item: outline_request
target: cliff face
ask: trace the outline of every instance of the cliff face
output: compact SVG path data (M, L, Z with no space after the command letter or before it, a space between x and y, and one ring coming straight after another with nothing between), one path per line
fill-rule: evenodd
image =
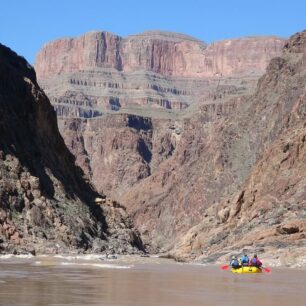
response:
M48 99L37 85L35 71L26 61L4 46L0 44L0 188L0 252L62 252L74 249L93 251L104 251L133 252L142 247L137 232L132 228L132 224L123 208L108 199L102 199L83 178L81 170L74 165L74 158L66 147L57 127L56 115Z
M250 91L258 78L262 74L269 59L279 53L284 41L275 37L260 37L246 38L223 41L207 45L189 36L173 33L151 31L123 38L106 32L92 32L75 39L62 39L49 43L38 53L35 65L40 83L49 97L57 113L60 123L59 127L67 145L77 158L77 162L90 177L97 188L117 198L133 185L156 171L162 161L175 154L176 148L181 138L181 130L185 123L176 114L186 107L188 116L197 112L199 106L203 115L199 122L212 121L235 111L236 103L227 102L232 98ZM136 127L128 124L129 120L143 121L147 120L149 125ZM112 111L134 113L142 116L115 115ZM79 120L73 118L95 118L95 120ZM172 109L171 113L162 112L164 108ZM200 134L201 142L207 141ZM188 150L188 143L181 151ZM186 133L192 133L192 129Z
M174 33L149 31L144 33L123 38L107 32L91 32L77 38L62 39L46 44L37 56L35 66L39 79L68 72L88 70L96 68L111 68L121 72L145 70L168 76L183 77L213 77L216 73L224 75L231 75L240 73L263 72L269 60L274 56L278 55L283 44L283 40L276 37L251 37L222 41L208 45L194 38Z
M283 44L283 40L275 37L253 37L221 41L213 43L209 45L199 41L185 37L174 39L161 33L149 32L129 37L124 41L123 48L123 70L127 71L144 69L164 75L178 77L208 78L222 75L227 76L231 75L244 74L248 75L252 73L261 74L264 70L269 60L274 56L278 55Z
M224 112L225 116L210 116L211 120L207 120L207 105L195 117L191 117L191 129L183 128L182 139L174 155L160 167L159 171L132 188L125 198L126 204L134 215L135 221L142 233L148 234L148 241L153 241L162 245L173 243L173 237L179 237L190 224L195 224L205 216L204 223L190 232L184 242L187 257L194 251L198 257L201 251L206 250L208 255L213 255L227 247L246 245L257 241L255 235L242 239L248 230L269 231L274 213L276 223L280 225L288 220L277 212L280 206L290 207L290 203L294 203L304 181L303 168L303 158L298 158L292 169L286 168L276 171L267 166L270 158L273 165L283 160L283 154L279 154L283 142L279 138L287 132L288 142L291 136L300 144L293 145L292 150L302 152L303 130L300 130L304 123L298 123L304 120L306 74L304 45L305 32L292 37L286 44L282 56L271 60L265 75L260 78L255 94L232 101L236 107L234 112ZM263 154L275 141L275 147L271 148L260 168L254 170L263 195L259 194L259 189L252 185L244 188L251 188L255 193L249 192L246 199L246 192L242 186L250 174L256 162L260 163ZM293 246L296 242L294 236L271 237L271 246L278 247L277 241L286 238ZM271 208L270 214L257 218L256 212L261 211L261 205ZM291 179L299 182L291 194L284 195L292 186ZM301 202L296 208L296 219L302 211L305 205ZM241 224L242 214L248 215ZM242 236L236 229L241 227L243 231ZM198 239L205 242L192 242L199 235ZM285 203L286 196L290 197L290 202ZM252 174L248 184L253 183ZM292 122L292 126L288 128L288 122ZM273 184L281 182L281 187ZM254 213L251 218L248 210ZM181 252L174 253L179 257ZM154 218L148 217L154 214ZM149 232L149 228L154 230Z
M216 258L223 252L228 253L248 245L257 250L265 246L272 251L283 246L303 246L303 221L299 220L299 214L303 212L304 207L302 187L304 182L303 127L305 85L305 32L295 35L285 43L277 38L248 38L215 43L209 46L193 39L170 34L152 32L120 39L118 50L120 61L108 56L90 68L83 66L74 71L68 63L71 59L67 52L67 62L61 60L63 72L57 70L49 74L48 69L40 68L40 82L50 97L60 119L60 129L68 146L76 156L78 163L90 177L99 190L112 195L126 206L145 241L153 251L168 250L174 247L172 254L178 258ZM287 227L291 208L294 202L298 203L292 221L298 221L298 230ZM184 111L169 112L161 108L157 111L151 107L154 103L159 106L180 110L188 106ZM265 74L260 78L253 93L251 91L267 63L274 55ZM42 60L43 50L38 55L37 66L48 61L48 55ZM293 152L283 163L282 150ZM111 112L101 115L108 108L119 111L116 115ZM289 145L285 145L282 135L287 135ZM143 115L122 114L123 111ZM42 50L52 49L52 43ZM292 234L275 234L274 229L279 232ZM85 120L78 117L96 117ZM276 169L279 162L284 168ZM99 37L99 33L91 33L94 37ZM268 181L273 178L277 186ZM136 102L142 106L134 108ZM292 177L283 179L293 172ZM293 193L286 193L291 187ZM179 244L180 238L188 231Z
M306 133L305 124L299 125L287 130L266 150L251 172L246 182L236 193L220 203L209 208L202 217L202 221L197 225L191 228L179 241L171 252L171 255L180 260L186 260L195 259L206 262L218 260L225 262L230 254L241 253L244 249L249 253L257 252L274 259L276 264L299 266L304 266L306 242L305 197L305 185L306 181L305 172L305 137Z
M126 205L128 210L132 215L146 242L151 245L152 250L156 251L165 246L169 247L179 235L201 220L202 215L205 209L233 190L245 177L251 163L246 156L241 167L236 166L240 164L238 148L234 149L235 158L233 164L228 167L227 146L221 141L220 130L225 119L239 110L243 101L235 101L217 105L213 104L203 106L195 117L183 119L165 119L149 118L126 114L106 115L99 118L85 120L79 119L59 119L59 125L68 147L77 157L77 162L88 174L97 188ZM229 133L224 140L230 143L237 137Z
M218 105L213 104L203 106L195 116L179 121L172 121L170 125L172 137L176 139L172 152L153 170L151 175L132 186L128 192L122 195L119 199L124 202L135 221L136 225L140 231L145 242L149 244L152 250L166 250L172 247L176 240L191 227L199 222L209 207L234 191L244 179L252 164L253 153L246 142L236 143L240 136L242 129L225 129L227 120L241 109L245 102L244 98ZM155 138L156 143L160 143L160 138ZM237 123L233 120L230 124ZM243 156L240 151L244 151Z
M112 115L105 115L99 118L89 120L75 119L65 119L59 118L59 126L66 143L68 147L76 157L76 162L86 173L91 179L98 190L107 194L113 198L118 199L129 191L129 189L143 179L149 176L159 168L160 164L173 155L180 140L181 122L175 122L169 119L155 119L151 118L125 114L116 114Z
M150 175L150 163L152 159L152 136L153 124L151 119L130 115L121 115L107 115L92 120L70 119L59 119L59 125L65 139L67 145L77 158L77 163L83 168L94 183L97 189L113 197L117 197L127 191L127 189L143 178Z
M159 107L176 110L181 110L193 104L200 104L215 95L217 90L221 94L229 91L233 94L250 90L264 70L269 60L280 53L283 43L282 39L275 37L254 37L222 41L209 45L188 36L172 33L151 31L123 38L106 32L91 32L77 38L62 39L46 44L37 55L35 66L40 84L49 96L59 116L68 117L95 117L106 111L123 109L133 112L130 108L136 104L146 108Z
M46 45L39 53L36 60L35 67L38 78L45 77L56 74L75 71L81 71L87 69L92 69L96 67L114 68L119 70L121 69L119 49L121 38L110 33L104 32L92 32L75 39L60 39Z
M306 194L305 186L306 180L305 171L306 152L305 147L306 131L305 127L306 119L306 97L305 93L306 83L306 30L291 37L285 45L283 55L271 61L266 73L259 82L256 94L250 98L250 106L246 114L253 117L253 122L249 128L261 126L260 132L256 137L260 153L258 160L242 186L231 196L217 204L213 205L206 213L201 223L190 230L176 247L173 254L179 258L197 257L203 260L220 258L224 255L240 251L244 248L272 254L278 264L301 265L304 257L306 244L305 198Z

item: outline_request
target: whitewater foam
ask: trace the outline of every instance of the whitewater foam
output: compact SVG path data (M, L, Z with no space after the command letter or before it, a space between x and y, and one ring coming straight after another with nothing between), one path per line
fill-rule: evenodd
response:
M89 266L102 268L117 269L129 269L133 267L133 265L114 265L108 264L90 263L84 263L66 262L61 262L60 265L69 266Z
M29 259L35 257L31 254L22 254L18 255L10 254L6 254L4 255L0 255L0 259L7 259L16 258L25 259Z
M72 260L102 260L106 259L106 257L105 255L97 254L90 254L86 255L54 255L54 258L58 258L67 260L71 261Z

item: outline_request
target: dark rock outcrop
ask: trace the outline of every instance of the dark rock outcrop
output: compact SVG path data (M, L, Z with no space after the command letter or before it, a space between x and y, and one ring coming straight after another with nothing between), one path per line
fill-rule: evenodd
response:
M143 179L154 173L160 164L174 153L179 137L178 133L179 125L174 126L170 119L158 120L150 118L126 114L115 114L113 115L105 115L99 118L89 120L75 119L63 119L59 118L59 126L65 139L67 145L76 157L76 162L85 172L91 179L98 190L107 194L116 199L127 192L134 185Z
M141 241L123 207L108 199L102 199L84 179L81 169L75 166L74 158L65 145L63 140L58 131L56 115L47 97L37 84L35 70L22 58L5 46L0 45L0 234L1 238L0 245L1 252L37 252L52 253L73 250L90 251L136 252L143 247Z

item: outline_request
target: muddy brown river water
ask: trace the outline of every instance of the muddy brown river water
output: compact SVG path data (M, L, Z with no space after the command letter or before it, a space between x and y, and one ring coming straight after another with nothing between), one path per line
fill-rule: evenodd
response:
M274 306L306 306L306 270L271 268L271 273L235 275L227 271L221 271L218 266L208 266L176 263L171 261L155 258L126 257L115 260L102 260L97 256L89 257L60 256L56 257L10 258L0 258L0 305L35 305L39 306L48 305L128 305L132 306L169 305L240 306L259 305Z

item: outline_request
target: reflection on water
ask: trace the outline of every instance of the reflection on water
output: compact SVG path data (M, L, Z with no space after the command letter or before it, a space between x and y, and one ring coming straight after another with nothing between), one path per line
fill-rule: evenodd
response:
M97 259L88 259L46 258L18 259L0 259L0 305L118 305L168 305L205 305L244 306L249 305L286 306L290 305L299 306L306 305L306 293L305 288L306 274L303 270L280 269L273 269L272 273L236 275L226 271L221 271L217 266L183 265L160 259L137 259L108 262Z

